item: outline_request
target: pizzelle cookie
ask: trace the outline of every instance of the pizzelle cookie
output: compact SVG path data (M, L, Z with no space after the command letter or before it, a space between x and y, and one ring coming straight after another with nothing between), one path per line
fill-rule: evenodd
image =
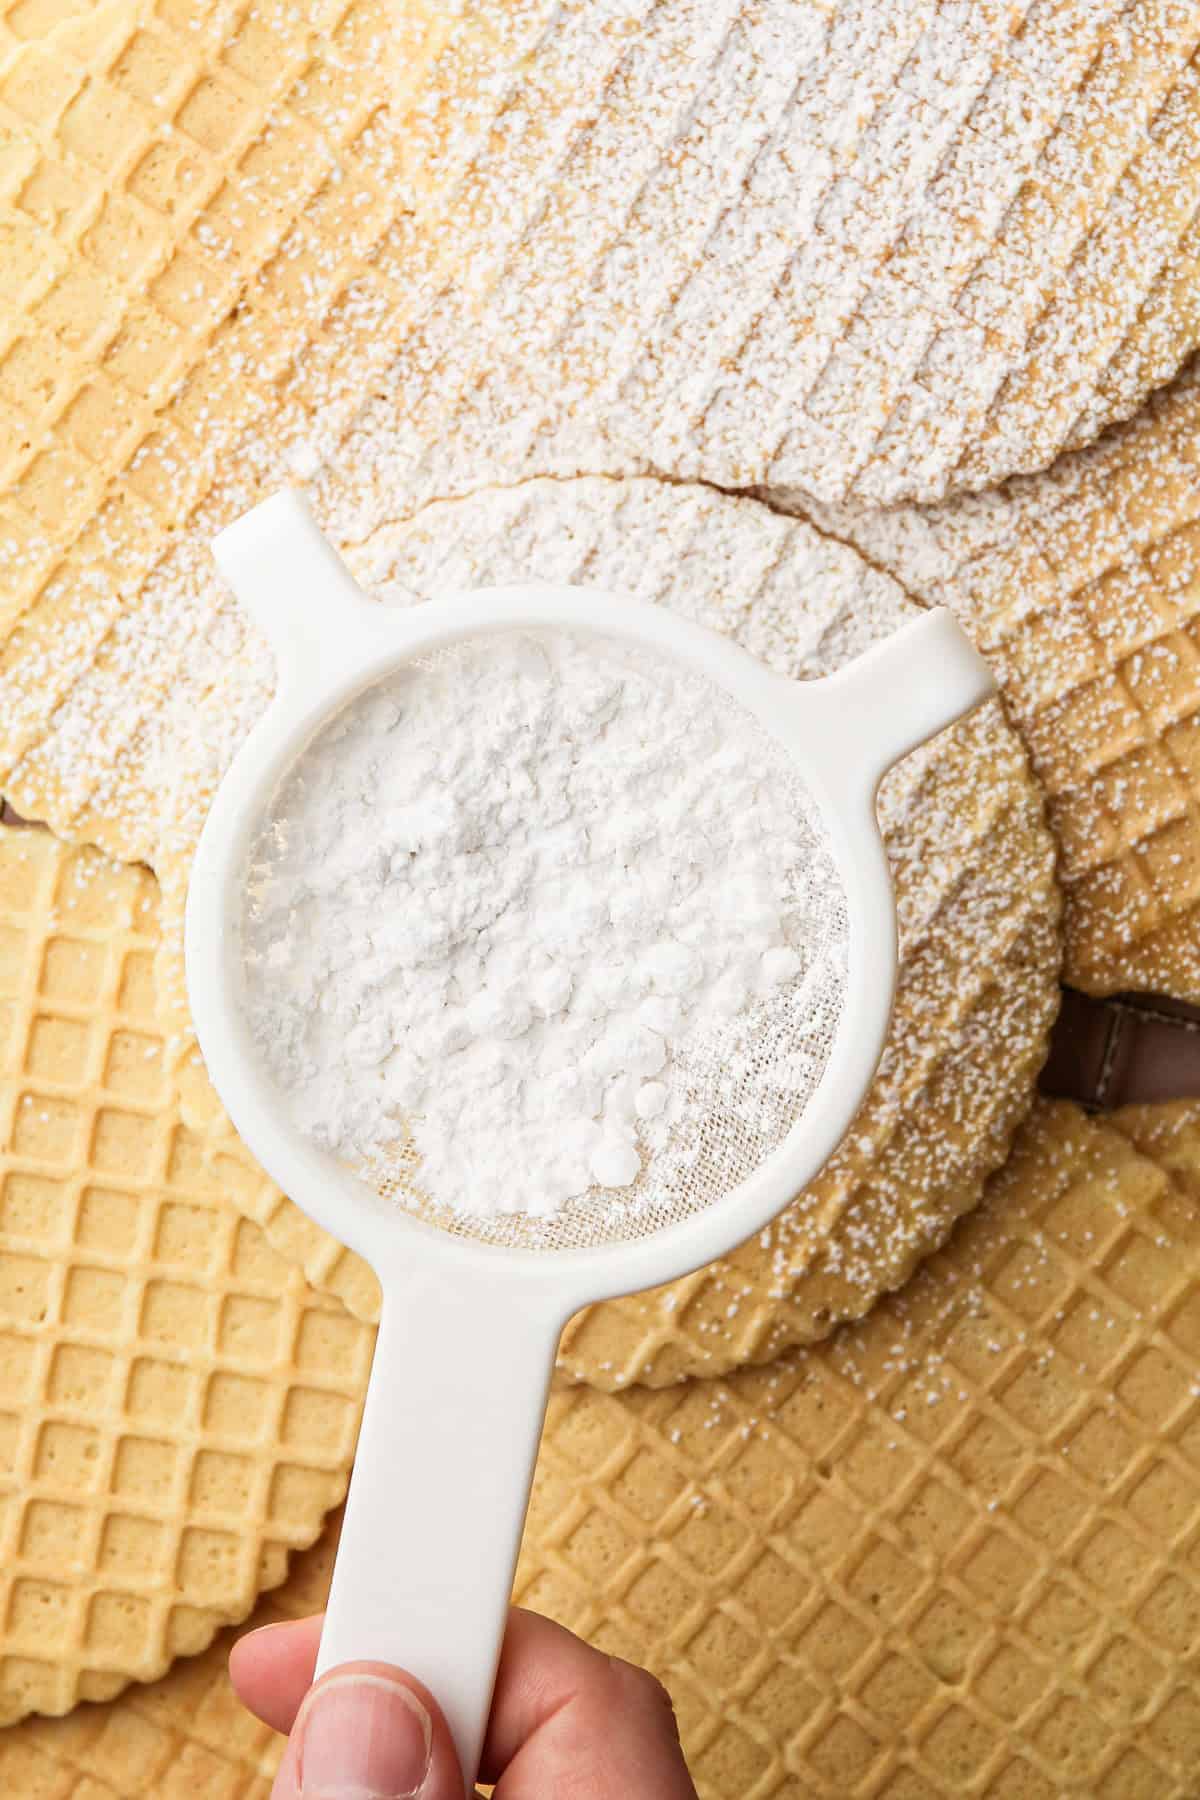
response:
M651 1294L587 1310L569 1325L560 1354L565 1373L609 1388L635 1381L656 1385L773 1358L787 1345L818 1338L901 1282L978 1197L1030 1102L1057 1003L1059 950L1052 846L1019 745L994 704L902 765L884 784L881 806L896 882L902 941L901 984L891 1038L870 1097L841 1150L820 1177L766 1233L718 1265ZM898 626L912 610L898 586L846 549L756 503L652 481L593 478L494 489L430 508L347 549L363 583L390 603L409 604L440 591L533 579L591 584L668 605L729 633L774 667L801 677L830 670ZM273 1242L304 1258L305 1272L372 1317L377 1295L360 1268L265 1185L243 1191ZM188 835L198 831L218 769L210 759L181 779L181 825L164 885L164 989L187 1041L180 948ZM198 1069L189 1078L195 1124L213 1128L214 1154L235 1153ZM212 697L221 721L244 730L256 708L244 684ZM197 740L209 750L222 734L200 718Z
M237 1701L228 1678L228 1655L241 1629L222 1632L205 1652L179 1661L155 1684L132 1687L110 1705L81 1705L66 1719L29 1719L0 1733L0 1779L5 1791L24 1800L174 1800L267 1800L284 1740L254 1719ZM328 1590L339 1521L334 1519L313 1548L293 1558L285 1583L261 1601L244 1630L307 1616L323 1607Z
M175 1657L201 1651L223 1624L246 1617L259 1593L283 1581L290 1551L310 1545L346 1487L373 1333L310 1288L226 1197L179 1114L157 1013L153 966L158 938L157 900L151 875L60 844L46 832L0 827L0 1668L0 1721L66 1709L161 1675Z
M826 1343L724 1380L614 1396L580 1387L552 1395L517 1582L517 1598L655 1671L671 1690L701 1800L1060 1800L1192 1800L1200 1739L1194 1648L1200 1629L1200 1446L1196 1428L1195 1367L1200 1319L1200 1107L1159 1108L1092 1122L1071 1106L1040 1103L982 1204L902 1292ZM239 1709L223 1672L227 1641L112 1704L0 1732L0 1780L29 1800L130 1800L142 1767L154 1771L156 1800L180 1800L200 1789L215 1800L264 1800L281 1747ZM328 1581L330 1533L253 1622L315 1611Z
M521 470L539 434L496 370L465 371L453 353L465 333L453 303L432 307L422 245L399 191L389 122L398 77L393 40L413 82L443 29L399 0L328 0L306 8L269 0L249 11L210 0L24 0L0 16L0 127L7 147L0 176L0 561L0 793L66 838L160 867L160 826L175 770L174 750L201 700L247 647L207 555L211 536L275 486L319 470L360 415L343 505L363 512L386 492L386 512L456 488L447 464L470 470L469 481Z
M889 569L920 599L954 607L996 669L1009 715L1021 732L1047 796L1066 895L1066 974L1072 984L1098 994L1137 989L1200 1001L1200 487L1200 372L1194 364L1172 388L1157 395L1136 419L1041 476L1017 480L978 498L886 513L839 508L818 511L818 523L857 543L872 561Z
M449 275L476 304L475 335L459 355L512 358L542 399L603 416L618 441L666 474L734 486L787 482L828 500L932 499L1046 465L1066 446L1087 441L1173 375L1200 335L1196 300L1200 158L1200 17L1176 0L1077 0L1008 4L783 0L747 8L740 0L472 0L456 9L432 58L395 107L407 188ZM445 10L421 0L430 21Z
M1200 1744L1194 1648L1200 1637L1200 1451L1195 1354L1200 1317L1200 1109L1195 1104L1092 1122L1071 1106L1040 1103L985 1200L903 1290L827 1343L724 1381L613 1397L579 1388L553 1397L516 1595L613 1651L649 1664L671 1689L701 1794L713 1797L988 1796L990 1800L1191 1796Z
M208 615L192 616L168 560L196 509L208 501L226 521L286 473L290 442L345 423L401 339L419 282L418 256L393 179L386 54L402 0L326 0L304 8L269 0L250 9L203 0L112 0L79 9L54 0L25 0L7 10L0 45L0 126L7 146L0 181L0 547L6 575L0 606L0 787L25 815L121 856L152 857L159 810L154 772L171 740L165 717L204 675L199 648ZM409 67L419 67L419 36L409 33Z

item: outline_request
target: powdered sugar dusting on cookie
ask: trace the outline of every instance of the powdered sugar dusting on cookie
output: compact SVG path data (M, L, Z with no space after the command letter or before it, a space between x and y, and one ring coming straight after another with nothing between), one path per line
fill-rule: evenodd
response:
M1195 364L1135 419L1042 475L1014 480L987 494L934 507L876 511L847 507L818 509L816 521L894 573L914 595L955 609L994 664L1009 708L1047 791L1067 895L1067 967L1070 980L1096 993L1138 988L1200 1000L1200 760L1200 500L1195 473L1200 434L1200 385Z
M969 0L775 0L749 7L740 0L469 0L456 12L427 76L397 107L410 200L475 309L466 358L511 360L554 410L602 414L617 440L667 473L734 486L783 481L828 500L929 498L1039 466L1134 408L1150 387L1171 375L1196 339L1187 288L1197 269L1196 146L1200 139L1199 14L1180 0L1072 0L1071 5Z

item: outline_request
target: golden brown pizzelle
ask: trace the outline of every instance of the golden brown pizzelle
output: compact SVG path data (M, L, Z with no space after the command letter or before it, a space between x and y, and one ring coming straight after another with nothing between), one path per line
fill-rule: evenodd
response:
M0 125L7 148L0 184L3 320L0 324L0 537L6 579L0 599L0 787L23 813L123 857L152 855L159 811L154 769L168 735L159 716L194 673L187 655L205 620L187 620L171 572L145 585L215 486L232 479L225 517L243 508L277 475L290 441L318 420L328 433L355 408L398 344L412 310L418 258L395 186L387 121L395 76L389 53L400 0L322 0L299 8L279 0L233 9L205 0L105 0L86 8L54 0L20 0L0 20ZM406 66L418 70L419 36L409 33Z
M881 796L901 918L903 975L890 1042L870 1097L841 1151L809 1190L768 1231L717 1266L651 1294L589 1310L570 1323L559 1356L563 1373L613 1389L635 1380L653 1385L771 1359L789 1344L816 1339L899 1283L976 1200L1030 1102L1057 1002L1059 952L1053 846L1042 820L1041 800L1013 734L993 705L891 774ZM355 572L384 601L406 605L435 592L535 578L619 589L677 609L733 636L782 672L808 677L837 666L912 615L900 588L853 553L756 503L700 487L596 477L487 489L374 530L346 550ZM180 949L187 866L221 762L265 703L269 670L255 692L239 660L197 720L198 761L185 766L164 869L164 994L191 1059ZM264 1183L248 1196L272 1241L302 1256L306 1273L373 1318L378 1297L359 1263L333 1246ZM213 1097L194 1064L183 1071L196 1124L209 1123L219 1154L236 1155L236 1140L221 1134Z
M226 1195L181 1116L155 1002L158 897L149 873L58 843L48 832L0 826L0 1722L31 1712L57 1713L161 1675L175 1657L194 1654L285 1577L289 1552L309 1546L346 1488L373 1333L306 1285Z
M267 1800L283 1740L238 1705L227 1675L228 1654L241 1631L306 1616L321 1607L327 1594L340 1518L333 1518L315 1547L292 1558L284 1584L262 1600L244 1627L223 1631L204 1653L178 1660L167 1674L154 1683L129 1688L115 1703L79 1706L67 1719L30 1719L0 1732L0 1779L8 1793L23 1800L196 1800Z
M823 1796L1189 1796L1200 1751L1200 1704L1190 1660L1200 1629L1200 1439L1197 1435L1195 1355L1200 1327L1200 1107L1195 1103L1090 1120L1072 1106L1040 1103L985 1200L903 1290L826 1344L721 1382L612 1398L581 1389L554 1399L518 1592L614 1650L650 1663L672 1689L702 1793Z
M702 1800L941 1800L950 1795L987 1800L1191 1800L1200 1742L1194 1648L1200 1628L1200 1457L1194 1394L1200 1331L1200 1112L1195 1103L1090 1120L1073 1107L1040 1103L984 1202L904 1289L826 1343L728 1379L614 1396L581 1387L553 1395L517 1583L517 1598L654 1670L670 1687ZM204 1780L216 1800L264 1800L280 1745L241 1712L222 1673L224 1644L111 1705L0 1732L0 1775L32 1800L128 1800L134 1756L163 1771L155 1795L182 1800ZM256 1619L315 1610L327 1580L328 1538Z
M706 1796L1187 1794L1200 1743L1189 1665L1196 1605L1190 1551L1197 1496L1184 1380L1191 1342L1191 1205L1200 1128L1188 1107L1122 1116L1112 1129L1042 1107L983 1210L897 1298L825 1346L770 1369L624 1399L580 1389L555 1396L521 1579L522 1594L666 1675ZM0 540L19 581L0 601L0 789L77 835L156 861L176 904L186 865L161 828L178 720L242 679L252 714L264 673L196 566L209 533L288 471L314 474L324 519L369 560L426 498L519 470L550 409L536 393L473 392L460 311L436 309L348 434L363 383L431 292L394 184L369 52L381 25L375 5L261 6L234 18L200 0L23 0L0 18L0 122L7 133L0 221ZM129 1398L133 1432L82 1424L63 1407L102 1358L52 1365L20 1415L0 1407L0 1460L16 1458L18 1506L9 1508L0 1690L51 1708L141 1677L246 1607L339 1489L369 1334L305 1291L219 1198L271 1220L277 1243L369 1315L370 1277L282 1203L233 1138L210 1139L202 1167L153 1053L162 1029L132 985L104 1027L87 1025L91 1086L66 1077L75 1027L92 1016L47 946L29 987L0 1001L36 1112L1 1152L0 1338L19 1345L65 1321L64 1347L119 1277L121 1318L157 1332ZM1194 991L1193 926L1191 411L1186 385L1096 451L953 514L987 524L970 576L990 608L1006 533L1030 553L1002 576L1004 624L993 647L1068 845L1077 979ZM232 1702L216 1646L109 1705L0 1732L0 1784L33 1800L125 1798L155 1769L156 1792L265 1800L276 1749ZM335 1428L302 1402L292 1513L256 1473L269 1558L250 1585L241 1564L220 1605L186 1587L222 1529L212 1481L246 1466L214 1401L200 1450L172 1438L155 1370L195 1351L196 1289L224 1332L275 1316L313 1324L299 1383L308 1394L334 1369L342 1403ZM577 1324L569 1372L612 1384L757 1358L822 1321L814 1291L780 1332L755 1259L654 1303L595 1312ZM1173 369L1193 323L1188 230L1128 334L1101 304L1085 349L1113 348L1083 409L1026 406L1047 391L1039 357L997 397L993 433L946 477L973 484L1023 431L1037 444L1090 435ZM143 1549L152 1534L101 1525L63 1636L45 1573L68 1509L145 1525L148 1507L117 1451L130 1438L167 1451L182 1522L148 1518L178 1544L177 1590ZM1144 175L1165 146L1124 117L1099 153L1110 173L1137 136ZM466 418L466 448L446 489L426 438ZM1185 131L1165 147L1180 175L1159 190L1182 224L1189 190ZM148 1188L138 1160L147 1123L178 1154ZM285 1609L315 1605L329 1546L281 1597ZM567 453L565 466L628 471L645 449ZM154 1255L129 1273L115 1220L125 1217ZM444 43L444 16L424 39L415 11L400 21L408 48ZM1050 954L1044 934L1020 976L1042 995ZM198 1282L189 1260L209 1229L225 1246ZM203 1121L202 1074L183 1068L188 1119ZM911 438L876 458L882 481L910 462ZM30 1606L54 1667L26 1652ZM902 1195L926 1190L929 1167L903 1165ZM1190 74L1162 117L1187 124ZM1019 868L1039 867L1040 828L1029 827ZM140 959L153 937L141 921L121 942ZM79 1196L68 1228L50 1190ZM548 470L558 450L535 445L530 468ZM24 1368L21 1349L6 1352L6 1387ZM271 1393L296 1392L280 1364ZM61 1314L32 1319L46 1293Z
M1198 369L1193 364L1174 386L1157 395L1136 418L1084 451L1062 458L1047 472L942 506L871 512L850 508L818 509L814 519L893 573L916 598L954 607L991 662L1047 797L1066 896L1066 975L1073 984L1096 994L1134 989L1200 1000L1200 410Z

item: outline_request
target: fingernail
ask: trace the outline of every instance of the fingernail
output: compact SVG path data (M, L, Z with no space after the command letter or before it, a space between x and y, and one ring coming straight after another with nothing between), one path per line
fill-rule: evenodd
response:
M336 1677L314 1689L305 1705L300 1722L299 1771L302 1800L418 1800L430 1768L432 1735L431 1718L417 1697L404 1686L385 1677L364 1674Z

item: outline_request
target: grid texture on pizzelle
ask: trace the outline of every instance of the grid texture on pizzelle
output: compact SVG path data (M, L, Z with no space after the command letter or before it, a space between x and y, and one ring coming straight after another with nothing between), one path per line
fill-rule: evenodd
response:
M241 1630L227 1630L205 1652L179 1661L157 1683L130 1688L114 1704L80 1706L66 1719L29 1719L0 1732L0 1780L6 1793L23 1800L190 1800L267 1800L284 1740L254 1718L235 1698L227 1673L229 1649ZM324 1606L337 1536L335 1520L312 1549L293 1558L285 1584L260 1602L243 1630L303 1617Z
M848 1139L823 1172L760 1237L711 1268L651 1293L589 1309L568 1326L559 1355L563 1373L613 1389L634 1381L657 1385L770 1359L790 1344L816 1339L902 1281L979 1196L1031 1102L1058 996L1058 899L1042 803L1015 735L992 705L901 764L883 783L881 813L895 879L901 938L901 974L890 1038L880 1070ZM627 592L727 633L781 674L803 678L828 674L917 614L896 583L849 550L749 499L647 478L580 477L485 490L379 527L346 549L355 574L388 605L411 605L440 592L534 580ZM359 1262L310 1225L254 1171L234 1138L222 1133L213 1095L195 1066L183 1070L190 1117L210 1129L228 1188L315 1283L331 1286L356 1311L374 1317L378 1290ZM180 809L164 870L163 995L180 1040L189 1035L182 962L182 922L189 854L223 761L210 757L180 785ZM236 661L199 712L199 740L229 756L266 697L248 692Z
M1196 345L1200 110L1196 10L1174 0L1007 3L845 0L765 6L738 0L473 0L457 9L401 117L406 185L441 249L441 264L475 301L480 334L547 397L604 412L617 439L667 473L734 485L786 481L824 499L925 500L1047 465L1059 451L1131 412ZM423 0L431 22L445 10Z
M985 1204L904 1292L825 1345L729 1380L616 1396L576 1389L552 1398L518 1578L518 1597L652 1668L671 1688L702 1800L957 1800L957 1796L1189 1800L1200 1743L1194 1655L1200 1624L1200 1459L1194 1369L1200 1334L1195 1198L1200 1189L1200 1114L1195 1105L1132 1110L1103 1125L1065 1105L1040 1107ZM0 1776L30 1800L131 1800L130 1767L154 1769L165 1800L203 1784L219 1800L264 1800L280 1747L235 1702L223 1672L227 1640L107 1707L82 1707L67 1720L31 1720L0 1734ZM315 1612L325 1597L332 1530L251 1622Z
M282 440L315 413L353 404L386 358L410 312L414 259L393 185L385 103L394 9L377 0L322 0L317 6L212 4L205 0L105 0L82 10L56 0L24 0L6 9L0 47L0 123L9 146L0 175L4 315L0 330L0 543L7 577L0 615L0 782L24 812L123 855L151 856L159 805L148 766L156 755L156 714L178 682L189 638L180 613L143 581L226 467L236 443L241 488L224 516L251 502L262 474L255 446ZM355 368L353 389L330 388L340 358Z
M1010 715L1022 733L1047 795L1067 898L1067 976L1075 985L1098 993L1138 989L1200 1000L1200 503L1196 475L1200 454L1200 387L1195 366L1132 421L1089 449L1063 459L1044 475L1016 480L989 494L928 509L900 509L890 514L823 508L817 523L851 539L922 599L957 609L998 673Z
M161 1674L174 1657L200 1651L222 1624L246 1616L259 1592L283 1581L290 1551L310 1545L346 1486L372 1334L308 1287L222 1192L181 1117L165 1067L153 976L158 903L150 874L62 846L46 832L0 829L0 1623L0 1719L60 1711Z
M1200 1642L1200 1409L1195 1370L1200 1328L1196 1107L1146 1110L1109 1126L1043 1103L985 1202L902 1292L826 1344L728 1380L615 1398L580 1389L553 1397L517 1592L520 1601L553 1613L610 1649L649 1664L670 1686L701 1795L752 1800L901 1797L1188 1796L1194 1792L1200 1716L1193 1657Z

